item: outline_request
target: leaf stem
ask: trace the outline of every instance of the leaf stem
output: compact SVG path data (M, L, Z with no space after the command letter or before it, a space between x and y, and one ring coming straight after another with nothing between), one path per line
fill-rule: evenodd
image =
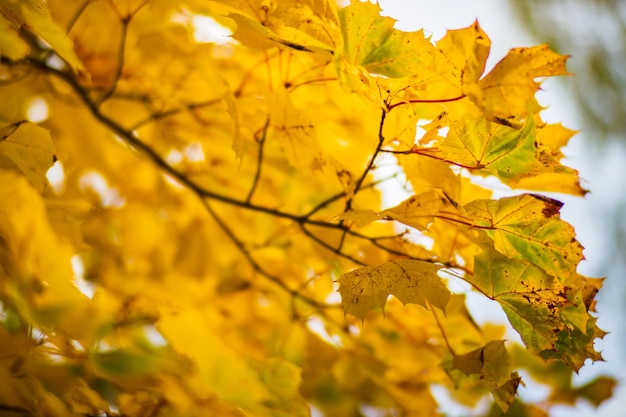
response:
M453 356L456 356L455 352L451 345L449 341L445 330L435 310L435 307L429 302L431 301L426 300L426 301L431 312L440 330L443 339L445 344L450 352Z
M381 118L379 123L378 136L378 143L376 148L374 152L371 156L365 169L360 177L356 182L353 194L355 197L362 185L365 179L371 170L374 165L376 159L381 151L384 142L383 129L385 121L388 111L387 109L383 109L381 114ZM346 203L346 208L345 206L344 212L351 210L352 206L353 198L349 198Z
M392 104L388 106L388 112L395 108L404 105L410 104L429 103L441 103L452 102L460 100L467 96L463 94L456 97L444 99L418 99L402 101L397 103Z

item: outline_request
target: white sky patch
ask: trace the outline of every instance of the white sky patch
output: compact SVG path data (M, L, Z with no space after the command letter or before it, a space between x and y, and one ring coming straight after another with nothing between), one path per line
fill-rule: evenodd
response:
M165 161L169 164L172 165L176 165L180 163L183 159L184 158L183 154L179 151L175 149L171 149L165 157Z
M193 142L186 147L183 152L185 159L190 162L200 162L205 161L205 157L202 146L199 142Z
M60 194L64 191L65 187L65 174L63 166L61 162L57 160L52 167L47 170L46 176L50 185L53 189L56 194Z
M154 326L148 325L143 327L143 329L147 338L153 346L158 347L163 347L167 345L167 342L158 330Z
M79 255L74 255L71 259L71 263L72 269L74 276L74 283L77 288L87 297L92 300L95 292L95 288L93 284L84 278L85 268L82 260Z
M170 18L172 22L186 26L190 28L195 42L200 43L209 43L217 45L232 45L238 42L231 37L233 32L228 28L222 25L210 16L195 14L186 9L182 9L180 13L174 13Z
M66 66L65 62L58 56L55 54L51 54L46 60L46 65L52 68L59 70L63 70Z
M168 185L169 184L173 188L179 190L184 190L185 186L178 181L177 179L166 173L161 173L162 176Z
M339 347L343 347L343 344L340 339L339 335L331 335L327 332L326 327L321 319L313 316L308 319L307 323L307 327L312 331L310 332L317 334L321 338L332 345Z
M339 292L338 293L339 283L335 280L334 279L332 286L332 290L325 299L325 303L333 305L334 304L340 304L341 302L341 296Z
M26 116L28 120L34 123L40 123L48 119L49 115L49 108L47 103L45 99L41 97L35 97L29 104L26 110Z
M197 43L211 43L219 45L235 44L237 42L231 37L232 33L230 29L221 25L214 19L212 17L200 15L195 15L191 17L191 24L193 28L193 36Z
M109 185L105 177L99 173L94 171L90 171L82 176L79 181L79 186L83 191L90 190L94 192L99 196L103 207L119 208L124 206L126 202L124 198L121 195L118 189Z

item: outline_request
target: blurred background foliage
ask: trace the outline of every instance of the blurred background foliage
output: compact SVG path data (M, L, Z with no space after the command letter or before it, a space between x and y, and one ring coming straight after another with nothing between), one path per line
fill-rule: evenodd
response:
M626 143L626 2L619 0L510 0L522 22L541 41L547 41L557 52L573 55L568 67L576 76L573 82L567 83L573 90L586 130L594 133L594 141L616 140Z

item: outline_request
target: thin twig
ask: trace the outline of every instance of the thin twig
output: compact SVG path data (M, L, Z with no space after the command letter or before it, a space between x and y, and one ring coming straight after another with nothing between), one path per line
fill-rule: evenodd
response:
M354 191L354 197L358 193L365 179L370 172L373 166L378 155L381 151L384 142L383 129L385 121L388 112L386 109L382 109L381 118L379 123L378 138L378 143L376 148L374 152L371 156L368 162L367 166L358 180L356 181ZM345 211L349 211L352 207L353 198L349 198L346 203Z
M388 110L383 108L379 125L378 136L378 143L374 152L371 156L365 169L360 177L355 184L353 195L347 199L344 212L347 212L351 210L353 201L361 187L365 179L370 172L382 148L384 142L383 129ZM341 250L345 241L346 233L347 228L344 228L344 232L338 245L338 251L342 251ZM343 220L340 223L341 226L345 226Z
M399 106L410 104L429 103L441 103L452 102L460 100L467 96L464 94L456 97L445 99L420 99L408 100L389 105L387 110L390 111L395 108Z
M255 271L263 276L289 294L293 297L296 297L317 308L321 309L324 305L313 299L301 294L299 290L292 289L284 283L281 279L265 270L252 256L244 244L234 233L206 200L207 199L202 199L202 203L207 211L211 216L220 228L229 238L246 259Z
M323 247L343 258L349 260L355 264L362 266L367 266L368 264L347 254L341 251L341 247L336 248L326 242L317 236L307 229L305 224L300 224L300 228L305 235ZM344 227L342 235L342 239L345 235L346 229Z
M264 146L269 126L270 119L268 117L264 125L259 143L259 145L256 170L252 185L248 194L246 198L246 203L250 203L253 195L258 185L261 173L262 166L263 160Z
M467 169L471 171L485 168L486 166L481 163L477 160L477 165L474 166L462 164L458 162L437 156L429 152L433 150L432 148L425 148L421 149L416 147L414 147L408 150L394 150L382 149L381 153L397 154L404 155L409 155L413 154L428 157L443 162L463 168Z
M177 108L157 113L152 114L148 117L134 124L129 130L134 130L148 123L154 122L168 117L176 115L185 111L192 111L199 108L207 107L212 105L217 104L223 101L220 97L217 99L213 99L202 102L196 103L192 103L185 105L181 108Z
M340 199L345 197L346 193L345 192L341 192L324 200L319 203L302 217L308 218L328 206L332 203ZM390 176L379 180L377 180L372 182L366 185L361 187L361 189L372 188L384 182L394 178L398 176L398 174L394 174Z
M79 7L74 14L70 19L68 24L66 28L66 34L69 34L73 27L87 7L92 1L93 0L85 0Z
M448 349L453 356L456 356L455 352L450 343L448 339L444 328L435 310L435 307L429 302L431 301L426 300L428 307L432 313L433 316L440 330L440 332L445 343Z

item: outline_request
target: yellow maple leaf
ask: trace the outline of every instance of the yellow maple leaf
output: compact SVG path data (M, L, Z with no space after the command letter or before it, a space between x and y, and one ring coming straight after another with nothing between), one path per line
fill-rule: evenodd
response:
M12 0L2 0L0 3L0 10L7 18L11 20L19 27L24 26L51 45L52 49L63 59L67 62L74 71L83 70L83 64L74 52L72 42L67 36L61 27L53 20L45 0L30 0L26 1Z
M16 61L27 55L30 49L27 43L21 38L13 25L2 15L0 18L0 54L7 57L11 60Z
M541 109L533 96L539 88L539 84L535 79L539 77L568 74L565 67L568 56L556 54L546 44L534 47L512 49L486 76L479 81L478 88L468 93L471 99L488 115L503 119L524 118L528 111L535 112Z
M302 166L310 168L317 154L318 147L317 142L316 125L309 114L305 109L299 109L295 107L286 91L283 89L268 94L266 98L270 119L270 124L273 128L274 133L270 139L274 139L279 142L284 152L287 159L292 166Z
M55 152L55 148L49 133L47 130L29 122L23 121L12 125L0 130L0 168L8 169L12 169L24 175L32 186L41 192L47 186L46 172L52 166L56 159Z
M414 195L397 206L380 212L380 216L398 221L404 224L415 228L421 231L427 229L428 225L434 220L434 216L444 208L450 206L450 203L443 193L437 190L430 190L418 195Z
M0 271L0 294L27 323L45 328L64 325L64 320L86 305L86 299L74 285L70 262L71 252L67 244L56 236L48 221L43 200L37 191L21 177L11 171L0 170L0 201L5 202L0 208L0 252L3 267Z
M396 259L378 266L369 266L360 268L343 275L340 279L339 291L342 296L342 303L345 312L363 319L370 310L374 308L384 309L385 304L389 295L394 295L404 304L413 303L419 304L427 308L431 304L444 311L450 296L450 292L437 274L439 266L425 261L402 259Z

